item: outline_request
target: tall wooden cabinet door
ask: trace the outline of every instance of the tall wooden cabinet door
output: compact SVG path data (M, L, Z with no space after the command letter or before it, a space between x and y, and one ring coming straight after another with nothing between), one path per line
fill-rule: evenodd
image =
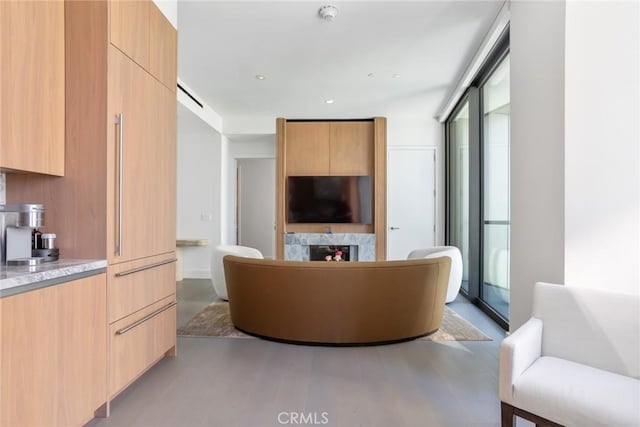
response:
M286 140L285 153L286 175L304 175L302 176L326 175L330 175L330 148L329 144L330 138L330 122L287 122L286 127Z
M148 228L153 231L147 236L146 241L147 250L152 254L162 254L175 251L176 235L176 110L177 106L175 94L168 89L158 81L153 80L151 100L153 117L148 122L149 126L148 133L152 136L147 154L147 159L151 164L152 179L149 185L150 192L153 196L148 202L147 209L154 212L148 218Z
M177 31L157 7L155 4L150 4L150 64L149 71L153 75L167 87L175 93L177 81Z
M129 57L144 68L149 70L149 41L150 34L149 19L149 15L152 4L151 0L112 0L110 3L110 39L112 44L116 46Z
M64 175L65 111L65 51L64 28L64 2L0 1L0 61L2 68L0 77L0 167L56 175Z
M364 121L360 122L331 122L330 165L330 174L338 176L343 175L373 176L374 172L374 143L373 122L369 121Z
M154 254L146 242L157 232L154 226L154 216L158 214L154 208L156 171L152 147L154 136L149 131L153 108L152 85L155 81L150 75L114 47L110 47L109 62L109 118L110 122L108 134L108 208L107 219L108 225L107 252L110 263L117 263L145 257Z

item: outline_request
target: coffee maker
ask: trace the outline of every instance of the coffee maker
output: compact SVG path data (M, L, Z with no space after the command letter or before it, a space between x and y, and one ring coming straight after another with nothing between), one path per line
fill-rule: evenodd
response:
M44 224L45 210L43 204L16 204L14 205L0 205L0 262L2 265L15 263L35 263L35 258L32 258L32 229L42 227Z

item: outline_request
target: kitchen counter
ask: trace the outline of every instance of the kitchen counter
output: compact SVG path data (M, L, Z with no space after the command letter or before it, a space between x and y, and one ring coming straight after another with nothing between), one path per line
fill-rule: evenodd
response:
M46 262L33 267L25 266L0 266L0 298L66 282L102 273L106 271L107 261L103 260L61 259L62 260L51 262Z

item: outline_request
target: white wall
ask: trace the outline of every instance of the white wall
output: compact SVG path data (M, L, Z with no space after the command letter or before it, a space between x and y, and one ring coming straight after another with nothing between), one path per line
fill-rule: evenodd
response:
M275 135L263 135L262 137L256 138L251 138L250 142L240 141L228 141L228 150L224 158L226 159L224 175L226 179L223 196L225 217L223 242L226 244L236 244L236 226L235 222L236 192L236 160L244 158L275 158L276 152Z
M222 117L207 104L200 99L198 100L203 104L202 107L197 104L186 94L182 91L178 89L177 92L177 99L180 104L191 111L194 115L198 117L219 133L222 133ZM178 78L178 84L192 95L198 99L197 95L188 85Z
M638 2L567 2L566 19L565 166L565 281L567 285L603 288L632 293L640 293L640 49L640 6Z
M511 231L510 326L513 331L530 317L533 285L537 281L564 283L564 29L565 15L563 2L512 1L511 7L510 45L511 59Z
M573 286L598 287L628 293L640 293L640 70L640 5L636 2L539 2L513 1L511 8L511 133L512 149L511 330L522 324L531 315L531 291L535 281L549 281Z
M423 146L436 147L436 245L440 245L444 244L444 226L445 222L444 211L445 197L444 199L445 171L444 163L445 161L443 127L435 118L427 117L403 117L391 116L387 118L387 146ZM403 189L397 189L389 188L387 192L396 191L403 191ZM411 205L405 208L411 209Z
M182 248L183 258L183 276L189 278L210 278L210 268L211 248L221 243L222 226L222 204L221 193L222 171L222 150L221 135L199 119L183 106L179 104L177 146L177 238L182 239L208 239L209 247L190 247Z

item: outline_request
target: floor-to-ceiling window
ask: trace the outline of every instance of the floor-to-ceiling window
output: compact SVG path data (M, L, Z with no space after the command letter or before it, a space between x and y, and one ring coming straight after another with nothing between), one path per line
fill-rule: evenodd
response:
M506 320L509 316L509 256L510 208L509 197L510 193L509 144L510 105L509 100L509 58L507 54L501 61L481 88L482 108L482 136L481 140L482 166L482 185L481 199L483 203L482 212L482 284L479 297Z
M449 180L451 198L449 204L451 224L449 236L449 244L458 247L461 251L463 262L463 271L462 288L464 292L469 293L469 101L465 100L455 112L448 128L449 149Z
M509 318L509 273L510 211L509 125L510 119L508 34L506 34L496 48L446 122L447 148L447 243L461 249L464 266L462 291L506 328Z

